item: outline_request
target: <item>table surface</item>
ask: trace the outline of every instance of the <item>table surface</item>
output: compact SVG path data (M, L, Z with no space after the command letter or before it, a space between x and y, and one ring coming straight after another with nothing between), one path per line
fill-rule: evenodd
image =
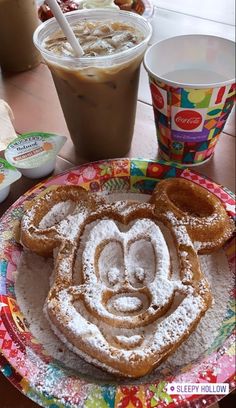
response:
M84 159L75 153L49 71L42 62L36 69L16 75L0 75L0 97L8 102L12 109L15 117L14 124L16 131L20 133L34 131L44 131L67 135L67 141L57 158L55 175L76 165L84 163ZM225 2L209 0L204 0L204 8L196 7L195 2L187 0L177 1L155 0L155 13L152 20L153 32L152 43L157 40L175 35L197 33L212 34L226 38L234 39L233 15L234 11L233 1L229 0ZM147 76L145 71L142 67L141 71L137 110L133 141L131 149L127 157L140 157L152 159L158 159L158 152L152 108ZM211 178L231 190L235 192L235 115L233 111L221 135L213 158L205 164L197 167L198 172ZM39 406L22 395L0 374L0 408L30 408ZM15 183L8 198L0 206L0 217L15 200L40 180L31 180L23 177ZM230 400L228 396L219 403L221 407L230 407Z

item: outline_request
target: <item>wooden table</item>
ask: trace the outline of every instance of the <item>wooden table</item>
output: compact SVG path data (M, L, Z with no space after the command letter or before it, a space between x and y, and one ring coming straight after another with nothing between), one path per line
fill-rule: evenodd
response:
M9 75L0 77L0 97L6 100L13 110L15 117L14 127L18 133L33 131L41 131L52 132L66 135L68 139L57 159L55 174L85 162L78 154L76 155L70 139L51 76L46 66L42 64L33 70L16 75ZM179 4L175 3L176 8L171 10L166 9L168 1L163 0L158 3L161 8L156 8L154 18L152 22L154 29L152 41L174 35L197 32L202 33L213 34L227 38L233 39L234 29L231 23L231 12L225 16L226 21L219 18L218 13L213 14L216 21L212 21L201 10L200 15L194 10L184 13ZM151 101L146 72L142 67L140 82L136 120L132 147L127 157L140 157L154 159L158 158L158 153ZM232 113L219 140L214 157L207 163L198 167L197 171L209 177L233 191L235 190L235 120L234 113ZM22 395L0 374L0 408L31 408L39 406ZM22 178L15 183L8 198L0 206L0 217L7 208L21 195L39 181ZM220 403L221 407L230 407L233 400L229 395Z

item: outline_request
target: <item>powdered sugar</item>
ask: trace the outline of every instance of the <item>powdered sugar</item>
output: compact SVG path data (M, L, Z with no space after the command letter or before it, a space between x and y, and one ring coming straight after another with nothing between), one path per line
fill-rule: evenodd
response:
M191 334L188 340L181 345L177 352L170 356L166 362L161 365L172 368L184 365L198 358L210 346L217 335L222 321L226 313L229 296L229 290L233 284L233 278L230 271L226 257L223 250L221 250L211 255L201 255L200 257L201 267L210 285L213 296L214 302L213 306L208 310L206 314L201 320L195 332Z
M74 369L78 372L94 380L98 379L106 381L112 378L110 375L92 365L92 366L69 350L65 344L61 342L51 329L49 324L42 310L49 287L49 277L52 270L52 260L43 258L29 252L24 251L21 257L21 261L19 267L15 287L18 305L25 316L30 326L30 331L44 347L46 351L56 359L60 361L68 367ZM222 320L226 313L229 296L229 289L232 285L232 278L224 251L220 251L212 255L204 255L200 256L202 268L210 283L215 301L214 305L210 308L202 319L197 328L187 341L182 344L173 355L168 358L159 368L153 371L150 375L143 378L141 382L151 381L159 376L159 372L163 369L173 370L180 366L185 365L194 360L210 347L218 333Z
M143 282L146 276L148 279L149 275L149 274L146 273L144 268L139 266L134 268L134 275L136 279L140 282ZM145 253L146 255L146 250Z
M81 227L87 216L87 212L79 211L74 214L72 214L68 215L66 219L62 220L58 226L57 227L57 231L59 236L68 239L73 242L76 238L77 237Z
M217 213L218 212L214 212L210 215L209 215L203 219L202 217L193 217L185 214L185 215L181 221L182 225L189 225L193 226L195 225L199 225L203 223L205 228L208 226L206 225L211 225L212 223L213 222L217 220L218 222L222 217L222 215ZM172 223L174 225L178 225L179 223L178 219L175 216L172 212L167 211L166 214L168 218Z
M123 296L115 297L112 300L112 305L111 305L116 311L121 313L132 312L140 311L143 306L143 303L140 297L133 296L129 296L129 294L125 294L125 293L121 295Z
M193 247L193 244L188 234L185 226L176 226L175 225L174 232L177 238L178 242L180 245L184 245L190 247L190 248Z
M142 341L142 337L139 335L135 335L128 337L129 336L125 336L119 335L121 336L116 336L117 342L126 346L133 347L137 346Z
M50 211L43 217L39 224L39 229L45 229L50 227L60 222L61 221L69 214L74 210L76 206L74 202L70 200L64 202L60 202L54 205Z
M174 325L177 338L186 327L186 323L191 316L193 316L194 311L194 307L193 301L199 306L200 299L196 298L194 299L189 295L181 302L181 308L176 316L175 312L168 316L166 320L160 323L160 327L162 330L157 333L155 340L156 344L160 344L158 345L169 343L167 342L174 339L168 338L168 325L171 324L171 328ZM20 277L29 275L36 276L38 273L40 276L41 269L37 272L37 266L42 261L33 262L35 255L31 255L30 262L32 262L33 268L33 272L29 262L29 256L26 252L24 255L23 253L20 269L21 274L18 275L17 284L16 282L17 299L20 306L22 308L21 301L21 293L26 291L26 295L23 301L23 312L25 313L31 324L31 329L35 334L35 335L41 342L45 343L44 335L42 335L40 339L40 334L38 333L38 329L37 324L35 324L31 316L29 317L25 311L24 305L27 304L28 299L27 297L27 284L28 282L26 278L25 285L26 287L23 287L21 281ZM214 259L213 256L201 257L201 259L206 259L203 263L203 270L210 269L211 273L214 275L216 267L215 263L221 267L222 259L224 259L224 272L230 274L228 268L225 258L224 254L222 252L217 259ZM65 346L61 345L59 341L54 336L52 343L49 347L50 349L50 353L54 355L59 357L61 352L58 353L56 344L60 344L59 346L61 350L65 349L65 353L63 357L63 361L70 366L70 358L69 356L70 352L66 350ZM84 368L87 374L92 376L92 377L96 376L96 372L100 373L100 370L98 370L93 367L91 368L89 364L87 364L82 361L77 357L73 355L76 361L72 363L73 367L80 371L80 367L82 367L82 373ZM220 306L222 312L220 321L215 322L215 318L211 317L211 321L213 320L216 324L217 328L215 328L215 333L219 326L226 309L226 305L228 297L227 289L224 293L224 298L221 297L222 301ZM125 336L125 334L121 334L118 339L125 344L126 338L128 344L130 338L130 342L132 345L132 337L135 337L138 342L137 334L134 334L134 336ZM142 279L142 271L136 271L135 265L131 263L131 265L135 271L131 275L133 280L136 276L139 277L136 282L140 281L140 275ZM85 319L84 333L86 333L86 336L90 334L91 327L88 327ZM176 254L171 253L171 257L172 269L176 270L173 265L173 261L176 262ZM193 355L192 351L187 350L184 354L188 356L188 363L190 360L192 355ZM209 337L203 346L206 348L210 345L212 337L211 339L209 335ZM111 279L112 281L115 275L113 270L110 274L110 284L112 284ZM80 321L72 323L72 330L79 323L81 326L81 318ZM221 281L219 286L218 291L219 292L221 286L226 287L225 281ZM96 344L93 345L96 346L99 342L100 334L96 339ZM175 355L178 355L178 350L174 356L168 359L171 365L171 358L174 358ZM163 291L165 288L166 283L163 279ZM40 309L36 304L36 310L38 308L38 312L42 313ZM103 373L103 378L107 378L109 376ZM50 261L43 261L43 265L48 263ZM164 296L162 290L160 292L160 296ZM181 355L180 360L181 364L183 360ZM31 298L33 306L35 301ZM173 282L173 286L175 281L175 280L172 276ZM63 304L68 301L64 299ZM48 272L51 267L51 264L48 268ZM196 351L197 354L199 352L199 348ZM100 379L101 375L99 373L98 376ZM38 257L37 257L38 260L43 259ZM195 347L193 341L192 347ZM27 262L23 262L26 258ZM175 362L175 366L179 364ZM47 292L48 288L44 291ZM206 320L207 314L204 319ZM170 251L170 245L168 244ZM215 282L215 276L214 278L214 284ZM32 310L31 313L35 313ZM208 320L206 324L209 324ZM34 310L35 308L30 307ZM74 321L75 316L72 320ZM166 229L162 227L163 230ZM108 272L108 277L109 273L110 269ZM41 304L42 307L43 300ZM49 326L46 324L47 328ZM198 332L197 330L194 334ZM201 334L200 338L202 336L202 332ZM134 344L136 342L133 340ZM68 352L68 357L66 356ZM86 247L86 244L83 245ZM41 284L41 281L38 282ZM215 310L214 315L215 317ZM148 329L147 334L148 336ZM41 265L42 268L42 262ZM145 281L145 275L144 278ZM188 312L191 311L191 313Z
M121 268L114 267L110 267L112 268L108 269L107 276L108 283L111 285L115 285L119 281L121 274ZM114 257L114 252L111 253L113 254L112 256ZM100 269L101 270L102 270L101 266ZM106 249L108 246L107 244ZM100 258L101 260L101 257Z

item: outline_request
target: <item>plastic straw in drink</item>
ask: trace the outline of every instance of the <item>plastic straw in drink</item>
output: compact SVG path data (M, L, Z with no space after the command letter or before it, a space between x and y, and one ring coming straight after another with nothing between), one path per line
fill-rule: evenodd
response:
M47 0L47 3L53 13L53 14L57 21L61 29L65 35L73 50L76 57L80 57L84 54L83 50L79 43L79 42L74 33L67 20L61 10L56 0Z

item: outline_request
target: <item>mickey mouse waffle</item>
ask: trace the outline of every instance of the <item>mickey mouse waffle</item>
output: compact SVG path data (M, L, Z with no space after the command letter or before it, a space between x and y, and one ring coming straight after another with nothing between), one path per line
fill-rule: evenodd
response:
M195 193L194 199L200 195L208 210L202 214L196 213L194 201L188 200L188 205L172 194L172 189L179 192L181 198L181 187L186 195L192 196L192 183L188 181L182 185L178 179L172 179L171 189L162 182L158 184L149 203L141 203L129 201L120 201L110 204L77 186L59 186L34 201L23 217L21 227L21 241L23 245L41 255L49 256L54 249L55 264L51 288L45 303L45 313L56 335L71 349L89 362L107 371L121 376L137 378L148 373L176 349L191 334L204 314L211 305L212 299L208 284L200 269L197 250L218 248L228 239L233 230L230 220L220 201L201 187ZM214 216L219 213L221 221L224 213L223 238L214 245L205 245L209 241L215 241L214 231L209 228L206 242L205 236L198 233L199 226L195 219ZM209 223L204 223L204 229L208 228Z

